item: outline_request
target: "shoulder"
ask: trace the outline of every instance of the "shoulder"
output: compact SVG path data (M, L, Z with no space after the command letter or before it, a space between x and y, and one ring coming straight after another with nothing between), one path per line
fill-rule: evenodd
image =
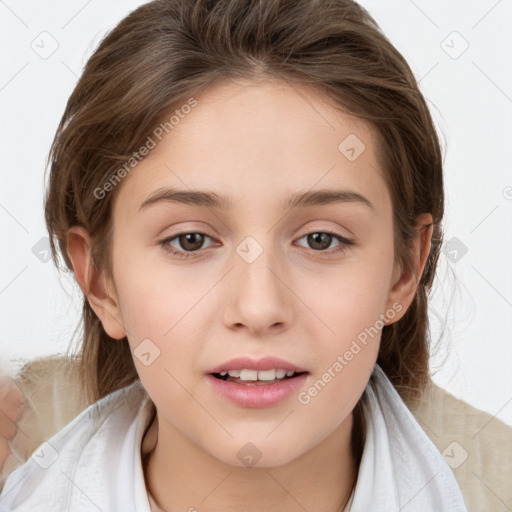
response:
M14 382L21 391L24 401L24 411L16 423L16 434L9 444L10 453L5 460L0 472L0 490L3 486L8 476L12 472L28 459L31 454L43 441L48 439L76 417L89 405L81 393L76 361L72 358L60 356L53 356L40 358L26 362L19 372Z
M505 503L512 503L512 489L508 475L512 474L512 428L488 413L475 408L433 383L431 388L421 399L408 402L408 406L417 421L441 453L452 469L470 511L499 509Z
M0 511L75 510L87 510L93 503L102 510L110 510L106 507L101 508L109 493L108 483L118 472L121 458L125 458L125 464L133 464L133 448L127 440L135 440L136 417L147 402L147 395L140 382L136 381L131 385L112 393L88 407L62 429L36 449L27 461L9 476L2 491L0 502Z

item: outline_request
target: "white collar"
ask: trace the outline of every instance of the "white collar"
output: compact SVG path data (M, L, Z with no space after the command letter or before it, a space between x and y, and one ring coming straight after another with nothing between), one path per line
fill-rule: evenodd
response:
M428 512L467 512L460 489L451 469L439 451L418 423L380 366L376 364L362 398L367 430L365 443L358 475L358 480L349 510L353 512Z

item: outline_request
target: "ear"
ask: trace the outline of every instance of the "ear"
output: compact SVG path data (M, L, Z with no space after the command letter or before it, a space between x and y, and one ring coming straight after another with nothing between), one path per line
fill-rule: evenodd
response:
M107 334L114 339L123 339L126 334L116 293L108 288L116 288L109 285L104 273L97 270L93 263L91 255L91 239L86 229L80 226L72 226L67 233L67 253L72 262L74 274L77 281L92 308L100 320Z
M392 286L388 298L387 309L391 308L393 304L400 304L402 307L393 318L386 321L386 325L394 323L404 316L406 312L413 300L425 266L431 247L431 241L433 230L433 222L432 215L427 212L418 216L416 226L416 236L412 243L411 249L412 253L413 270L407 269L402 269L398 263L395 264L392 280Z

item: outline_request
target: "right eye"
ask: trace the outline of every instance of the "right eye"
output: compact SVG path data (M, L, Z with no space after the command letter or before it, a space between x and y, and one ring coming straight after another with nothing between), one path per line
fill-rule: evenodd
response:
M184 258L188 258L192 256L192 254L202 248L205 238L212 238L205 234L198 232L184 232L171 236L173 237L167 237L159 242L166 252L170 253L178 257ZM184 249L182 250L171 243L174 241Z

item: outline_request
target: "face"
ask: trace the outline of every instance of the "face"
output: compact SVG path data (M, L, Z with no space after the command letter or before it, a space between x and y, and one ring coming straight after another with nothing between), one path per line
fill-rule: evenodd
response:
M122 182L114 200L113 275L118 326L127 334L140 379L158 409L159 428L180 434L210 455L229 464L242 466L241 448L259 453L261 467L288 463L336 434L351 418L351 412L363 392L377 358L382 326L400 318L407 307L397 303L391 289L398 276L394 263L392 205L375 152L373 133L368 125L325 104L317 93L281 82L227 82L196 96L197 104ZM296 368L295 376L272 381L241 381L232 375L227 382L210 374L230 369L265 370ZM304 201L291 206L289 199L321 191L346 192L328 201ZM226 198L220 205L208 200L185 201L193 190ZM273 378L273 373L248 371L241 378ZM163 190L171 188L184 193L173 200L161 198ZM252 359L238 364L229 361L242 357ZM262 360L273 356L281 362Z

